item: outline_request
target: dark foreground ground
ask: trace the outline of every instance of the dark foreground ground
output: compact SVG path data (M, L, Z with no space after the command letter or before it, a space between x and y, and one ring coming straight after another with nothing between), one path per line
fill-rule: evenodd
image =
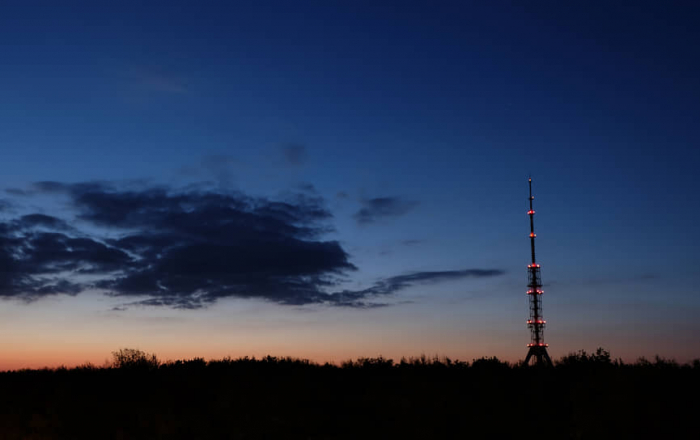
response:
M605 352L594 355L577 354L561 359L553 369L513 367L494 359L481 359L469 364L421 359L395 363L382 359L363 359L340 367L279 358L204 361L200 359L162 364L146 356L115 356L115 368L80 367L75 369L33 370L0 373L0 439L340 439L469 438L644 439L698 438L700 431L700 362L682 366L662 360L627 365L611 361Z

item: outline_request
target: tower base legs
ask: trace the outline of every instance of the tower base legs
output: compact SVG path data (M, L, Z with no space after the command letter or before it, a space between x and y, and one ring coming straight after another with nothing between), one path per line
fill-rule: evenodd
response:
M546 347L542 346L531 346L523 364L525 366L530 365L530 361L533 360L533 366L543 366L552 367L553 364L547 352Z

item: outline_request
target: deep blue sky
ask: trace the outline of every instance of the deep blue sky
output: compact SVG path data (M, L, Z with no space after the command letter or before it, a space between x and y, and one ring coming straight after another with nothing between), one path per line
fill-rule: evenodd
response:
M332 214L322 239L337 241L357 270L344 274L343 288L358 291L403 274L480 269L502 271L501 276L432 281L392 292L392 307L337 312L335 308L314 310L335 318L333 332L352 334L358 322L371 321L377 335L414 331L400 344L363 345L363 337L345 339L331 349L300 334L281 344L260 336L259 349L327 358L383 352L396 356L435 351L460 358L493 354L516 360L528 339L525 288L528 257L527 176L533 175L539 258L547 287L544 301L549 327L546 333L553 355L602 345L627 358L658 353L685 359L698 355L699 263L698 197L700 70L700 10L696 2L387 2L383 1L241 2L72 2L8 1L0 5L0 179L1 187L30 191L38 180L70 184L100 180L119 188L166 186L175 192L192 183L211 182L208 191L282 201L299 192L315 198ZM79 205L66 205L65 195L48 192L29 196L9 191L3 221L28 213L41 213L74 222ZM99 333L102 305L87 306L99 292L59 298L59 305L95 315L94 331ZM304 310L263 303L261 316L293 316L289 329L314 328ZM172 328L187 329L189 316L207 316L224 307L244 315L235 299L199 310L171 311L185 317ZM25 305L10 301L3 304L17 309L13 316L31 315L54 299L44 298ZM81 224L82 231L106 239L120 233L96 224ZM115 322L126 323L134 313L167 313L149 307L123 310ZM135 339L153 350L171 352L160 341ZM362 222L363 207L372 217Z

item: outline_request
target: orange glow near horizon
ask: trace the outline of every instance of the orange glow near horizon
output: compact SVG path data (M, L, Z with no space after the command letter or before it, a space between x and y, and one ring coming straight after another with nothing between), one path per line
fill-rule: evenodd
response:
M465 299L457 295L444 304L432 304L425 301L368 310L323 307L298 308L248 300L224 301L214 307L200 310L135 309L122 312L110 311L119 300L98 295L48 298L31 304L5 301L0 308L0 370L67 366L74 367L88 362L100 367L111 361L111 353L121 348L133 348L156 354L163 361L200 357L206 359L273 356L301 358L320 363L329 362L338 364L345 360L380 356L397 360L424 355L444 357L464 361L493 356L511 362L522 360L527 352L522 348L530 337L522 317L527 311L525 303L515 300L504 307L495 294ZM690 331L676 332L674 326L654 329L655 334L644 334L648 327L631 322L620 328L615 308L595 311L602 319L591 326L588 314L580 314L581 306L575 307L554 301L549 307L551 314L557 318L547 323L550 355L554 360L583 348L590 353L598 347L608 349L613 357L630 363L642 356L652 359L657 355L687 363L698 356L698 344ZM639 309L639 318L656 310ZM692 309L677 312L692 315ZM576 313L567 315L567 311L576 309Z

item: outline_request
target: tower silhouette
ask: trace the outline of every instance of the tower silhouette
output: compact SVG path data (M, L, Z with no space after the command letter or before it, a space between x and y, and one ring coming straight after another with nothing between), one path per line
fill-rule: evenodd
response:
M546 322L543 318L542 313L542 301L541 296L543 293L540 272L540 265L536 262L535 253L535 241L536 235L534 231L534 217L532 187L532 179L529 177L529 203L530 207L528 214L530 220L531 264L528 265L528 290L530 317L527 321L531 334L531 342L527 345L529 349L523 365L530 365L531 360L533 365L552 366L552 362L548 354L547 349L548 344L544 343L544 329Z

